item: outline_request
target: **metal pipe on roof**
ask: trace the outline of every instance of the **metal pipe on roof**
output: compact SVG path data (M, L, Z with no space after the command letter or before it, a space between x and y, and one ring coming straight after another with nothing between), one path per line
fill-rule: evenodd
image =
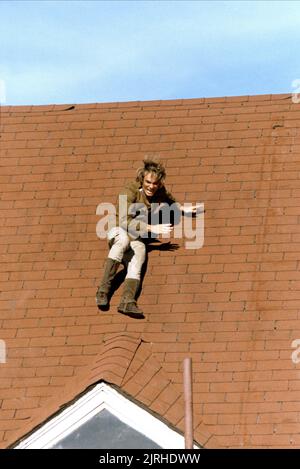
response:
M192 358L185 358L183 362L183 372L184 394L185 411L184 415L185 425L185 430L184 434L185 438L185 449L193 449L193 411L192 388Z

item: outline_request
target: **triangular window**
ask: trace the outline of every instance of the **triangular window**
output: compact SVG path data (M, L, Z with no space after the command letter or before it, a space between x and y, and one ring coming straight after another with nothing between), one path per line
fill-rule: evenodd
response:
M90 448L103 449L109 449L166 448L171 449L184 448L184 437L147 411L128 399L114 388L104 383L99 383L57 415L28 437L22 440L15 448L21 449L34 448L38 449L49 448L57 449L78 448L86 449Z

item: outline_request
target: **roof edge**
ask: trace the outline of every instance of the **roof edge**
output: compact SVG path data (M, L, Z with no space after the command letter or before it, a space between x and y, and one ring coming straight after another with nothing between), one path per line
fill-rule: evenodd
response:
M237 95L219 96L203 97L181 98L157 100L146 100L124 101L114 101L87 103L71 103L49 104L27 105L0 105L0 112L43 112L68 111L86 109L117 108L144 107L156 105L162 106L192 104L205 104L221 102L229 102L262 101L269 101L292 98L292 92L286 92L288 93L268 94L246 95Z

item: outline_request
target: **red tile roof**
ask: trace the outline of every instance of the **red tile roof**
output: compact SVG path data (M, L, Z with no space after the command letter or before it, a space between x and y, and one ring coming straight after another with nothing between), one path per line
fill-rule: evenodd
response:
M206 425L199 443L212 447L300 447L297 384L300 365L291 360L292 340L300 338L299 317L299 197L300 192L298 143L300 107L292 102L290 94L223 98L77 105L1 107L0 211L1 215L0 251L1 260L0 281L0 339L6 341L7 363L0 363L0 445L5 448L48 417L48 407L54 411L64 404L60 396L75 395L85 389L74 385L80 376L86 375L86 385L102 378L123 388L136 399L182 429L178 405L174 412L168 400L176 393L182 394L182 360L189 355L193 360L195 425ZM167 167L167 186L181 202L205 202L205 245L199 250L186 250L182 239L171 240L180 246L176 251L153 250L149 254L148 269L139 303L147 314L143 322L116 313L120 290L114 295L110 312L100 313L95 306L94 296L107 252L107 242L96 237L96 207L101 202L114 202L120 188L135 175L135 171L146 154L159 155ZM154 370L166 386L157 396ZM116 333L117 348L106 338Z
M37 428L61 409L67 405L92 385L100 381L104 381L115 386L131 399L133 399L146 409L180 430L184 433L184 404L182 392L175 387L159 362L153 356L150 344L145 342L137 335L131 335L125 333L111 335L105 339L103 344L99 349L99 355L93 359L92 363L80 370L78 374L70 380L58 395L47 400L42 409L36 408L29 419L16 432L11 434L11 439L17 441L29 432ZM194 437L208 446L214 444L216 447L216 439L209 434L201 420L201 416L196 415L195 422Z

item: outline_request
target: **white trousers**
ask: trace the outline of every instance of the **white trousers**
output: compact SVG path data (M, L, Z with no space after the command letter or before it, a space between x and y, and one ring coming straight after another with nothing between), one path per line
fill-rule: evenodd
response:
M125 252L130 248L132 249L134 254L130 261L128 265L126 278L128 278L140 280L141 272L142 267L146 257L146 248L144 242L140 240L135 240L131 241L129 237L127 232L123 229L119 227L113 227L108 233L107 238L110 243L111 247L109 252L108 257L121 263Z

